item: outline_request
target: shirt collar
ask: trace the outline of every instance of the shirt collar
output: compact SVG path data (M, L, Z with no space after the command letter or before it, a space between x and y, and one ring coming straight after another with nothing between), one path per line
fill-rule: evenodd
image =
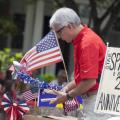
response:
M78 43L79 40L80 42L83 36L86 31L86 29L88 29L87 25L84 26L84 27L79 33L76 37L72 42L73 46L74 45L77 43Z

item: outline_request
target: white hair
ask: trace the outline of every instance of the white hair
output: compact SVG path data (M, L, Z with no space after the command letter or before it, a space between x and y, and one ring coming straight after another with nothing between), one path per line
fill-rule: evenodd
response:
M50 26L50 28L54 29L56 29L54 28L59 29L63 27L69 25L67 24L72 24L76 26L79 26L81 22L80 18L74 10L69 8L64 7L59 9L53 14L53 15L50 20L49 22Z

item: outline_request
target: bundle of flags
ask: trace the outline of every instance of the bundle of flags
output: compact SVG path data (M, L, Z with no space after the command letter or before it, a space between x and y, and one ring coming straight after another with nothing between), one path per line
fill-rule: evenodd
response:
M67 115L67 113L73 111L77 109L82 109L83 108L82 105L82 98L78 97L74 98L71 100L67 100L64 104L63 102L64 114Z
M19 120L17 119L22 120L23 119L23 115L29 111L29 108L25 102L26 101L16 101L12 99L11 100L12 96L8 96L10 95L5 93L2 98L2 100L1 104L4 110L7 114L7 120Z

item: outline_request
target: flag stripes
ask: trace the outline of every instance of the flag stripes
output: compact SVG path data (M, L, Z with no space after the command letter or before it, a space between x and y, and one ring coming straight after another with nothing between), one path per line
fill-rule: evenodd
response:
M41 68L45 66L47 66L51 64L61 62L63 59L60 48L59 46L54 32L50 31L52 32L49 32L42 40L41 39L39 43L26 53L20 62L20 63L25 64L26 64L27 71L32 71L36 69Z

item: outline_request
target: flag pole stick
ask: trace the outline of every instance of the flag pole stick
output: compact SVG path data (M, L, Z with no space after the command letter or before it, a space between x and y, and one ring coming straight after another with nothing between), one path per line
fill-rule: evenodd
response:
M37 107L37 98L35 98L35 107Z
M37 114L39 111L39 107L37 105L37 97L35 100L35 104L34 109Z
M57 36L55 32L56 31L53 31L55 35L57 42L58 46L59 46L62 57L63 61L62 60L64 67L67 79L67 82L70 82L68 78L68 75L65 63L62 53L58 40Z

